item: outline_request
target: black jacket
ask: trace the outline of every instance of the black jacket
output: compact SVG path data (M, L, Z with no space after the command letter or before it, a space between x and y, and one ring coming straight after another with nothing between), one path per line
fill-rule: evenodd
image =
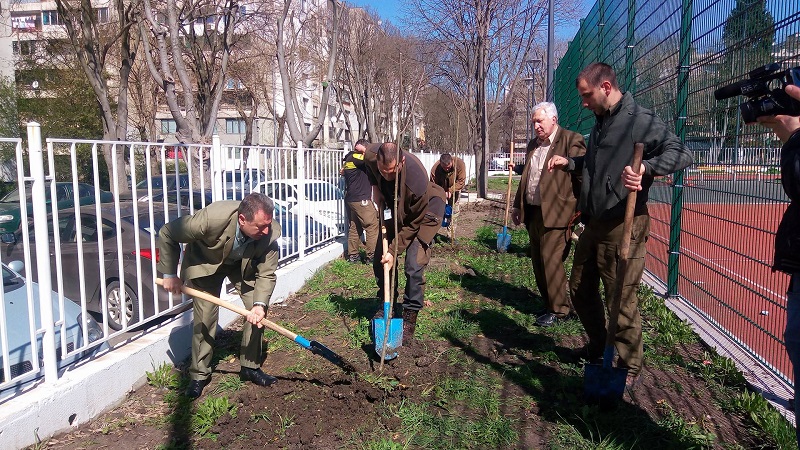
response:
M783 146L781 150L781 180L783 188L790 200L790 203L784 214L776 233L773 269L791 274L800 273L800 130L796 130Z
M630 165L634 150L634 143L640 142L644 143L643 163L645 167L645 173L642 180L642 190L637 195L637 211L644 210L644 206L648 199L648 191L655 177L670 174L689 166L692 162L692 155L676 135L669 130L664 122L651 111L636 104L630 93L625 93L619 103L603 116L596 116L597 121L591 132L585 156L572 158L566 171L582 170L582 179L581 192L578 207L584 218L610 219L623 217L628 190L624 187L621 177L624 167Z

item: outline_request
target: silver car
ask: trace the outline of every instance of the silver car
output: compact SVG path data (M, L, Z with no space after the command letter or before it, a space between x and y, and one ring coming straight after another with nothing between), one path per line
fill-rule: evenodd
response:
M37 330L42 328L39 300L39 287L37 283L31 283L33 311L30 311L26 281L19 273L23 268L21 261L13 261L8 265L2 264L4 322L0 320L0 336L5 335L8 343L7 348L9 357L10 375L5 374L3 356L6 352L0 352L0 383L4 383L13 378L21 376L18 381L0 390L0 400L13 395L27 384L43 375L43 370L34 371L34 354L39 359L38 366L42 368L42 333L36 333L36 349L31 344L30 316L34 316L34 325ZM67 353L84 346L83 328L84 320L79 306L67 298L63 299L64 309L60 310L58 294L52 291L51 297L52 301L53 317L56 322L63 321L63 326L55 326L55 336L58 367L62 368L82 358L93 354L109 346L105 342L89 350L63 358L60 343L64 332ZM89 345L103 338L103 332L95 320L87 314L85 321Z

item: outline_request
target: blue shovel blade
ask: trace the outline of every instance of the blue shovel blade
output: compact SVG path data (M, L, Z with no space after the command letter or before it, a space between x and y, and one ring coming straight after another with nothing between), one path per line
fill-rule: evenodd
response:
M507 227L503 227L503 231L497 235L497 249L500 251L505 251L509 248L511 241L511 235L507 231Z
M385 360L391 360L398 356L397 349L402 346L403 332L403 326L402 319L398 318L389 319L389 331L386 349ZM386 319L381 318L373 319L373 334L376 353L380 357L383 346L386 328Z

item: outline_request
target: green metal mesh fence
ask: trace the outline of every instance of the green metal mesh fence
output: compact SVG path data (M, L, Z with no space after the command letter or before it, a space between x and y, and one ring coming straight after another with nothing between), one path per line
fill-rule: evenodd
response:
M595 122L594 116L582 107L574 84L579 71L591 62L602 61L614 66L622 89L633 93L638 103L652 109L668 123L674 123L676 133L694 153L695 164L677 175L656 182L651 190L651 234L648 246L648 271L662 281L670 295L682 297L716 327L786 382L792 383L790 364L783 347L787 275L771 271L774 232L788 201L780 185L778 168L780 143L774 135L759 125L744 125L737 106L747 98L737 97L716 101L713 94L716 89L747 77L752 69L777 61L784 68L800 66L800 0L598 0L584 20L555 72L554 98L562 126L587 135Z

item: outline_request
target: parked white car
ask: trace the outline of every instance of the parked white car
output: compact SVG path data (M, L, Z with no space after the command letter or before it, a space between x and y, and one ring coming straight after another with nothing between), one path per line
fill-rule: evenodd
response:
M303 180L304 188L301 193L299 186L300 181L296 179L279 179L262 182L254 190L264 193L278 203L290 209L294 214L298 213L295 209L299 201L303 200L306 207L305 213L319 222L327 225L334 230L336 235L343 235L345 230L344 211L344 196L342 191L336 186L330 182L318 180Z

